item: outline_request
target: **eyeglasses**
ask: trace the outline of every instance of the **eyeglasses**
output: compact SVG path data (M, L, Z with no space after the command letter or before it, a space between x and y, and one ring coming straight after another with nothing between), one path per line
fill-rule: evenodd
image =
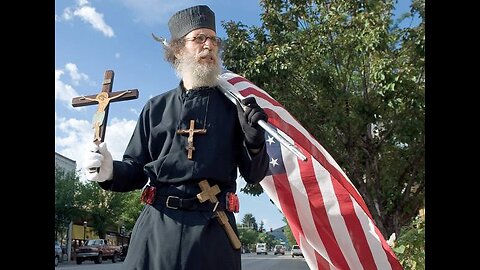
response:
M221 40L219 37L215 36L209 36L202 34L200 34L196 36L191 38L185 38L185 40L189 41L193 41L198 44L203 44L209 39L211 40L212 44L217 46L221 44Z

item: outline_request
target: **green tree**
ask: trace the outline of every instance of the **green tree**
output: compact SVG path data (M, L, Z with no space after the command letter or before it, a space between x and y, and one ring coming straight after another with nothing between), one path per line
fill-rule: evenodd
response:
M265 232L264 224L263 220L261 220L259 226L258 230L260 231L258 232Z
M122 197L123 197L123 208L119 218L121 224L125 225L126 231L127 232L131 231L145 204L142 204L140 199L142 191L140 190L136 190L134 191L125 193Z
M401 227L409 223L423 205L425 178L424 168L425 144L424 126L425 112L424 61L424 0L413 0L411 7L411 12L403 16L402 20L412 20L414 15L419 17L419 24L401 29L392 19L394 1L306 1L262 0L262 25L249 27L239 22L223 22L227 35L223 54L225 67L247 78L266 91L286 107L323 146L327 149L357 188L367 204L378 227L385 237L394 232L398 234ZM261 185L249 186L242 191L257 195L262 192ZM373 124L378 127L378 136L370 136L368 129Z
M425 218L419 215L409 224L401 228L400 236L396 242L393 249L402 265L406 269L416 270L419 269L425 269Z
M124 211L128 195L128 193L123 193L107 191L100 188L100 186L95 182L90 182L90 181L83 184L80 189L81 199L84 205L83 210L87 213L84 218L89 220L88 224L96 230L100 238L105 238L107 229L113 227L118 227L122 222L126 222L127 220L122 220L122 214Z
M259 231L257 230L258 226L255 217L250 213L246 213L242 219L242 223L237 225L239 233L239 238L242 244L242 246L247 247L251 250L254 250L255 246L255 245L258 241Z
M277 241L273 235L268 232L259 232L258 236L257 237L257 241L255 242L262 243L266 243L267 247L267 249L273 248L276 243L277 245Z
M258 230L258 225L255 218L252 213L246 213L242 219L242 226L244 227L251 228L254 230Z
M242 246L247 247L250 249L252 249L256 242L258 237L258 231L252 229L241 227L238 228L240 243L241 241Z
M81 204L78 198L79 186L80 184L78 176L73 172L67 172L62 168L55 166L55 239L63 239L66 234L70 222L76 219L77 216L81 215L82 211L80 206Z
M283 220L287 225L284 227L283 232L287 239L290 246L297 244L293 234L289 225L286 218L284 217L283 216Z

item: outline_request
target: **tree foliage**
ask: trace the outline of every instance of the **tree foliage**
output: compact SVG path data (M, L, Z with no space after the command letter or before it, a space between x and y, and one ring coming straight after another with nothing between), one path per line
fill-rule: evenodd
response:
M290 246L297 244L296 240L286 218L284 217L283 216L283 221L287 224L284 228L284 234L286 237Z
M62 238L66 233L68 225L71 221L79 223L86 220L89 227L93 227L101 238L106 237L106 232L112 230L117 231L124 224L127 232L131 230L143 207L140 201L140 197L141 191L121 193L102 190L96 182L91 182L81 183L75 172L65 172L62 168L55 167L55 231L57 239Z
M255 218L252 213L246 213L242 219L242 227L245 227L250 228L254 230L258 230L258 225Z
M254 250L256 243L266 243L268 247L272 247L280 243L280 240L276 239L270 232L265 230L263 221L258 225L254 216L250 213L246 213L242 219L241 223L237 225L239 233L239 238L242 244L242 246L247 247Z
M247 247L251 250L257 241L259 232L257 231L249 228L238 226L239 238L242 245L242 246Z
M125 226L127 232L132 230L135 223L144 206L141 202L140 198L141 196L141 190L137 190L122 194L124 202L124 206L120 214L119 220L121 224Z
M419 269L425 269L425 221L424 216L419 215L409 224L401 228L400 236L395 245L393 249L402 265L405 269L410 269L414 270Z
M78 200L78 189L80 184L79 179L74 172L67 172L62 168L55 166L55 235L56 239L62 239L66 234L69 223L78 216L82 215L81 205L81 201Z
M228 36L223 51L225 67L247 78L266 91L282 104L325 148L335 159L364 198L380 231L386 236L394 232L398 234L401 227L409 223L423 204L425 177L424 169L425 143L424 123L425 115L424 58L424 0L413 0L410 12L402 17L404 22L418 16L420 22L415 26L399 27L399 21L392 21L394 1L310 1L262 0L261 26L249 26L233 21L223 23ZM244 187L243 192L257 195L263 191L258 185ZM374 123L378 128L378 136L369 136L367 126Z
M84 210L88 213L89 225L95 228L98 233L100 238L105 238L107 230L112 224L120 224L121 222L120 217L125 207L125 194L103 190L96 182L87 182L81 186L81 197L84 204Z

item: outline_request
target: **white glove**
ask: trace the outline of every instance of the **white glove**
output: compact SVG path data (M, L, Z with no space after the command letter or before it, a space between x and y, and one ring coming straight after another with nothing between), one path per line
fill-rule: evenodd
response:
M113 161L111 153L108 150L105 142L101 142L99 146L93 143L90 150L85 154L83 162L83 169L87 179L91 181L102 182L109 180L113 178ZM99 170L95 169L99 167Z

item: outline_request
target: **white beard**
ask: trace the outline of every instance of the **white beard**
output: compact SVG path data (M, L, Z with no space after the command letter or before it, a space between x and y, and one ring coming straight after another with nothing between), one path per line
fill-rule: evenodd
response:
M221 73L221 68L220 64L218 60L218 56L214 56L216 60L215 63L198 63L202 56L208 55L208 50L205 50L198 54L185 52L180 59L176 67L176 71L177 75L181 78L189 77L191 80L192 88L203 87L213 87L218 85L218 77Z

